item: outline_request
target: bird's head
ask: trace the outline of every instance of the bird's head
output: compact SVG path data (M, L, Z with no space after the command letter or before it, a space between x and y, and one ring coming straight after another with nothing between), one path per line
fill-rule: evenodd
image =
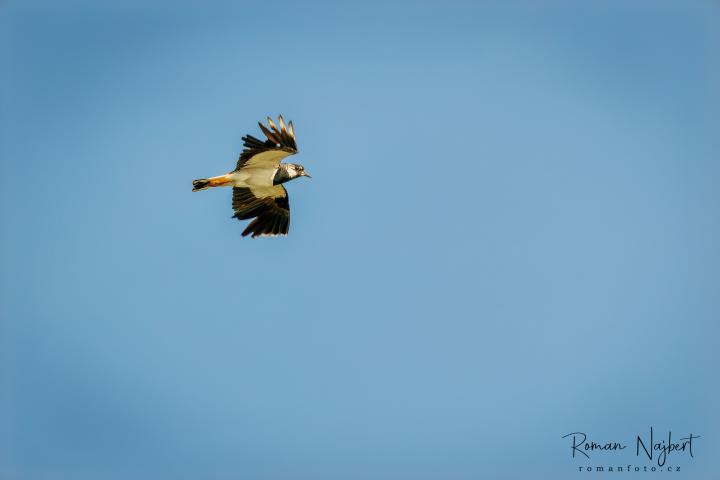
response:
M304 176L310 178L312 178L305 170L303 166L299 164L287 164L286 168L289 175L291 179Z

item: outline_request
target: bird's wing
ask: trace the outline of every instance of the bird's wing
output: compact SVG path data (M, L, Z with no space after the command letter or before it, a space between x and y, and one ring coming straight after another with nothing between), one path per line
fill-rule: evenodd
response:
M269 116L267 119L269 129L259 121L258 123L261 129L267 138L265 142L250 135L243 136L244 145L244 149L241 153L236 166L236 170L246 166L277 166L284 157L297 153L294 128L291 121L286 125L281 115L278 117L279 129Z
M236 213L233 217L242 220L254 218L243 232L244 237L252 233L252 237L267 236L288 235L290 215L288 193L282 185L275 185L266 187L233 187L233 209Z

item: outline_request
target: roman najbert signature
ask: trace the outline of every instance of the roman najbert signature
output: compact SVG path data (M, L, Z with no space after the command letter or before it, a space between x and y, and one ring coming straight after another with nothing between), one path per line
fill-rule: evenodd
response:
M640 435L637 436L635 444L636 448L636 456L646 455L651 462L654 458L657 462L658 466L664 466L668 456L674 453L688 453L691 458L694 458L693 453L693 440L701 437L690 433L687 437L681 438L677 441L673 441L672 431L668 432L667 438L658 439L654 436L654 432L651 426L649 437L644 438ZM572 457L574 457L578 454L583 454L586 458L590 458L590 453L598 451L618 451L626 449L627 445L620 442L603 442L588 441L587 435L582 432L573 432L563 436L562 438L572 437L571 444Z

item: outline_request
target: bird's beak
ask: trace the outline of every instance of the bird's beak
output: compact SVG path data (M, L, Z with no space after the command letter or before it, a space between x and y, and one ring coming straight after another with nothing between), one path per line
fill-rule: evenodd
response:
M309 173L303 172L303 176L305 176L309 178L312 178L311 175L307 174Z

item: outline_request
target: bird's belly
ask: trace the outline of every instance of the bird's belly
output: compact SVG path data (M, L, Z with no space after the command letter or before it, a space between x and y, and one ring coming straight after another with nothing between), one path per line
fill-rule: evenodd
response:
M229 177L233 186L241 187L246 186L272 186L276 168L261 168L245 167L238 171L233 172L229 174Z

